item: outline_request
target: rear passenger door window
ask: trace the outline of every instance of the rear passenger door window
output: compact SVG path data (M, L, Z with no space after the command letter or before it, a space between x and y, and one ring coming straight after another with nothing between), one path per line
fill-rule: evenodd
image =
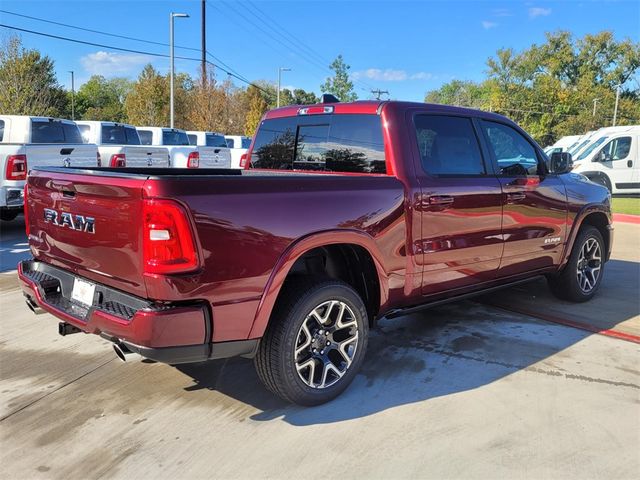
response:
M422 166L426 173L434 176L449 175L482 175L486 173L479 145L471 119L465 117L426 115L416 115L415 122L416 133Z
M487 139L488 145L494 156L497 163L498 171L499 175L514 176L539 175L539 163L536 151L530 142L516 130L509 126L500 123L482 120L481 124Z
M147 130L138 130L138 135L140 139L141 144L144 145L151 145L152 143L152 132Z

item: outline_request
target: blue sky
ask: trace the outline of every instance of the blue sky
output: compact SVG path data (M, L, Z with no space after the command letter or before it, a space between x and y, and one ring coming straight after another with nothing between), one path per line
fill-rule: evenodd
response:
M293 69L283 74L282 86L303 88L319 93L320 85L329 74L327 65L340 53L351 67L359 98L369 98L372 87L388 90L392 98L422 101L425 93L454 78L476 80L483 79L486 59L499 48L510 47L519 50L544 41L545 32L566 29L578 36L606 29L613 30L619 39L626 37L638 42L640 35L640 0L602 1L446 1L394 2L372 1L232 1L210 0L207 9L207 50L249 80L276 80L278 65ZM102 0L1 0L0 9L110 33L168 43L168 16L171 11L188 13L191 18L175 20L176 45L198 49L200 45L200 1ZM24 46L41 50L55 61L59 82L69 89L71 69L75 72L77 86L94 74L135 78L144 64L150 62L164 73L168 71L168 59L118 51L107 48L76 44L21 32ZM31 30L124 48L168 54L168 47L147 44L73 29L0 13L0 23ZM198 62L178 59L175 69L197 75ZM176 48L176 54L199 58L199 52ZM0 36L6 37L8 30L0 27ZM218 71L218 79L225 79L227 74Z

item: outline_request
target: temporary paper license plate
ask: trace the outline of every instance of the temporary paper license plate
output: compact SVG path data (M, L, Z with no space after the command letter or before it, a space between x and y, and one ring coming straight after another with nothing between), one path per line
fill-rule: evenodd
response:
M77 278L75 278L71 296L71 299L83 304L90 307L93 303L94 294L95 290L95 285Z

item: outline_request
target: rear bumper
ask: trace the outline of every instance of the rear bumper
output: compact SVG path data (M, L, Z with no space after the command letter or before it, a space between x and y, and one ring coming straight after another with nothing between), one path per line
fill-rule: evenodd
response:
M258 340L244 340L216 343L211 343L213 323L209 309L204 302L194 302L186 304L162 304L130 295L100 284L96 284L93 303L90 307L71 300L71 294L76 276L69 272L36 260L26 260L18 264L18 275L23 292L32 307L36 305L47 312L87 333L97 334L115 343L122 343L130 350L152 360L173 364L195 362L241 355L252 356L257 348Z
M11 182L11 186L7 185L3 185L0 189L0 207L5 208L9 208L22 209L24 202L24 182ZM20 183L22 185L13 185Z

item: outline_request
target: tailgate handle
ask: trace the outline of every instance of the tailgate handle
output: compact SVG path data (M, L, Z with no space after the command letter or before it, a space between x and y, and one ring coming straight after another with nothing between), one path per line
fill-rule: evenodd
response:
M72 198L73 198L76 196L76 192L71 190L62 190L63 197Z
M216 149L215 148L214 153L216 153L216 154L220 152L220 151L219 147L218 149Z
M60 154L63 155L69 155L73 152L74 148L63 148L60 150Z

